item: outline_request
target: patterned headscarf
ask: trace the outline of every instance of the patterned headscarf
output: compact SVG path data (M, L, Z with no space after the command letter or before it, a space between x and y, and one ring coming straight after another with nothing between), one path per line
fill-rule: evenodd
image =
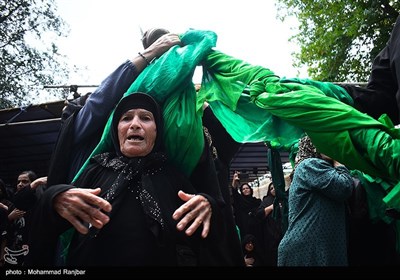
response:
M298 152L295 159L295 168L297 167L299 163L305 159L310 158L321 158L321 155L311 141L311 140L309 136L305 136L301 138L300 138L298 146Z

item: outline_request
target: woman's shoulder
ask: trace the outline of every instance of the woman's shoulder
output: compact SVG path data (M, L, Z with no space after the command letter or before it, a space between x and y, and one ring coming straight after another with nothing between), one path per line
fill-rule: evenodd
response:
M301 161L296 168L297 169L317 167L320 168L332 167L332 165L330 163L323 159L315 157L309 157L311 158L307 158Z

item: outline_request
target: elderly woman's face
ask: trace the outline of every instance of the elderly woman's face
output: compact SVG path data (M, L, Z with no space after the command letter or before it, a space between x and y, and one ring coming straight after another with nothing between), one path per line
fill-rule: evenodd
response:
M119 121L118 126L118 136L120 147L121 153L128 157L145 156L151 152L154 146L157 134L157 129L154 117L152 112L142 109L138 108L129 110L122 115Z

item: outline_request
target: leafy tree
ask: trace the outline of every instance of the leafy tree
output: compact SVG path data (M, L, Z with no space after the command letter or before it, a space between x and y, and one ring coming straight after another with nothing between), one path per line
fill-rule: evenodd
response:
M300 23L298 33L289 39L300 46L300 51L295 54L295 66L300 67L305 65L311 78L323 81L366 82L370 72L372 60L386 44L388 40L396 19L399 14L400 2L387 0L302 0L277 0L277 6L280 13L279 18L283 21L290 16L296 17Z
M5 108L25 105L32 101L32 97L39 95L43 85L57 83L64 81L68 78L69 72L65 58L59 53L55 42L57 38L66 37L69 32L69 27L56 13L56 5L54 0L0 0L0 108ZM61 96L62 92L54 93Z

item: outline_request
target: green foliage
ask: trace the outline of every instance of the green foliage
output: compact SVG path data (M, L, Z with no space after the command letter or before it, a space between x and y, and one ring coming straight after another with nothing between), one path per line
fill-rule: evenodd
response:
M57 45L53 42L58 38L67 36L69 31L67 25L56 13L56 5L53 0L0 0L0 108L5 108L25 105L31 102L30 97L39 95L43 85L64 81L68 78L69 73L65 58L58 51Z
M300 46L300 51L295 54L295 67L307 66L310 77L321 81L356 82L366 82L369 75L373 59L386 44L398 15L399 15L400 1L378 0L287 0L276 0L280 18L283 22L287 17L293 16L297 18L300 23L298 33L289 39Z

